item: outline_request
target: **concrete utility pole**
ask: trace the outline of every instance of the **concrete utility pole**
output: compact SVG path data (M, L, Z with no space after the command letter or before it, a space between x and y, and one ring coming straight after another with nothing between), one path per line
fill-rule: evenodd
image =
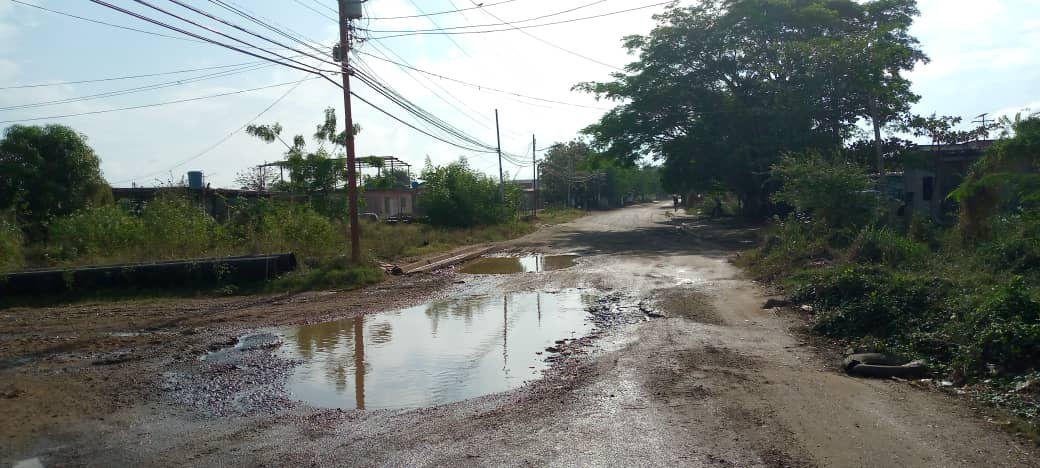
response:
M532 156L533 186L534 216L537 217L538 203L539 198L538 193L538 177L537 154L536 138L534 134L532 136Z
M502 157L501 142L499 126L499 120L498 111L496 108L495 112L496 122L496 128L497 148L499 168L500 178L500 197L503 204L505 204L504 185L504 176L502 164Z
M350 226L351 258L353 262L357 263L361 262L360 231L358 205L357 174L354 126L352 115L350 84L349 52L351 48L350 27L350 21L361 17L361 4L359 0L339 0L339 17L340 41L342 53L341 72L342 79L346 129L344 133L347 156L347 175L348 205Z

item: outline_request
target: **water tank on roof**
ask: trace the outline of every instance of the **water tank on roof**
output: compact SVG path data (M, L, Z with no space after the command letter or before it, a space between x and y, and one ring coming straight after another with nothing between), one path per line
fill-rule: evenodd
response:
M200 190L204 188L204 179L203 172L199 171L190 171L187 173L188 181L188 189L196 189Z
M358 0L340 0L346 17L351 20L361 19L363 15L362 1Z

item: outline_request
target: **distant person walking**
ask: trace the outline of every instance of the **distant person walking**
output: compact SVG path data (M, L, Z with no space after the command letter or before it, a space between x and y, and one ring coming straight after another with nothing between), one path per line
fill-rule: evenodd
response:
M678 195L673 195L673 212L677 212L679 205L679 200L680 202Z

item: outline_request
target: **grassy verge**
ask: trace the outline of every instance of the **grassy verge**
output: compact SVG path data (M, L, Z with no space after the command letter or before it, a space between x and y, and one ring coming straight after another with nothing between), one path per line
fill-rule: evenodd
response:
M907 360L922 359L928 361L936 380L953 383L956 392L967 393L1019 419L1011 425L1030 435L1040 434L1040 281L1040 243L1033 234L1040 224L1035 220L1011 217L998 220L992 240L965 245L954 230L943 230L918 219L904 226L871 226L844 232L794 218L775 222L759 248L741 256L739 263L760 279L778 283L795 302L812 305L811 330L861 352L886 352Z
M351 289L381 282L385 276L378 263L399 263L412 258L473 244L511 239L533 232L543 225L563 223L581 217L579 210L547 210L536 218L465 229L441 228L418 224L389 225L377 223L363 225L362 246L365 259L360 265L342 259L350 249L346 225L325 219L307 208L285 206L275 207L264 216L220 225L177 199L154 204L152 216L136 216L112 206L79 213L56 222L50 240L26 245L12 234L0 239L3 252L17 252L19 261L0 264L0 273L24 267L72 267L277 252L295 252L299 260L298 270L262 284L214 284L201 288L158 290L135 290L79 292L45 298L29 297L0 297L0 307L139 298L206 297L261 293L290 293L318 289Z

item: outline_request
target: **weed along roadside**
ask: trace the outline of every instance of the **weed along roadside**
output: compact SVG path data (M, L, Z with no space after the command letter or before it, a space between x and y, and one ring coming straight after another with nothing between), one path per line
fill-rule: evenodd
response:
M108 251L111 245L82 245L85 252L106 252L104 257L83 257L101 264L76 265L82 261L68 261L59 267L0 272L0 289L5 293L0 305L43 304L51 302L124 298L156 296L232 295L261 292L298 292L324 288L347 289L382 282L383 272L377 263L406 263L419 257L469 245L505 240L528 233L542 226L565 222L580 214L576 211L564 212L548 211L536 220L520 220L500 225L469 228L441 228L423 225L402 225L366 224L362 232L371 263L367 265L346 265L334 252L338 241L331 225L323 226L319 218L310 218L300 226L282 228L305 240L328 242L326 250L315 249L314 245L282 241L275 244L289 248L299 245L304 256L297 265L296 254L260 255L105 265L105 260L149 258L143 253ZM193 210L188 205L180 205L180 209ZM293 223L290 215L284 222ZM223 228L214 224L213 229Z
M783 287L792 302L811 312L811 330L846 346L849 353L883 353L900 363L917 362L928 367L929 374L909 373L928 386L961 395L968 395L1001 411L1012 419L1010 426L1040 439L1040 367L1040 279L1037 217L1027 184L995 193L999 178L1011 176L1003 172L1026 156L1039 153L1040 118L1033 118L1014 124L1014 134L993 144L953 195L962 205L952 224L937 223L921 212L903 218L895 217L864 189L871 183L858 170L840 161L817 158L810 166L790 159L773 168L784 185L776 199L790 204L797 212L774 220L760 247L742 256L738 262L760 278L772 281ZM829 195L814 192L822 185L828 187Z

